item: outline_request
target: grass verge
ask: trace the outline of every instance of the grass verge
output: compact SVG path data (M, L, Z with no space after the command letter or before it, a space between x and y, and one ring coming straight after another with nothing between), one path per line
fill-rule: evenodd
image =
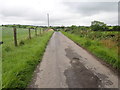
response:
M120 69L120 60L118 58L118 54L114 51L108 48L107 48L100 43L100 42L96 40L92 40L88 38L82 37L81 37L78 35L73 34L65 32L62 32L62 33L76 43L90 51L91 53L103 60L113 66L113 67L118 69L119 71Z
M9 48L11 47L5 48L3 48L2 51L3 52L2 59L2 66L3 64L2 70L3 68L2 77L2 88L25 88L30 81L32 77L33 72L37 65L41 60L45 50L47 43L52 35L53 32L47 32L45 33L41 36L36 37L31 39L32 40L27 40L24 42L25 44L21 46L15 47Z

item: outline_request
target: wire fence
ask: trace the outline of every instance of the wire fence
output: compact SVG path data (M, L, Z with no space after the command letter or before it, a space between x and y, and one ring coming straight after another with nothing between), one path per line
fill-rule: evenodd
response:
M33 37L43 35L41 34L45 32L44 31L47 29L45 28L37 27L33 29L34 28L23 28L9 27L2 27L2 29L0 30L2 33L2 35L0 36L4 37L0 40L0 44L5 44L9 45L10 44L14 44L14 46L18 46L21 41L27 39L32 39Z

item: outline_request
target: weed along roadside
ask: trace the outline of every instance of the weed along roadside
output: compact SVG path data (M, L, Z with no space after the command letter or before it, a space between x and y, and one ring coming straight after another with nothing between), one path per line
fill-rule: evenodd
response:
M84 37L80 37L79 35L70 33L71 32L62 32L63 34L72 40L77 44L81 46L89 51L94 55L103 60L114 68L116 69L117 68L120 72L120 68L119 64L120 66L120 61L118 59L118 55L116 51L115 53L115 50L108 48L103 45L97 40L91 40L90 38Z
M27 84L30 82L33 72L37 65L41 60L45 50L47 44L53 33L53 31L41 33L43 31L40 31L41 36L40 34L38 37L37 33L37 28L35 28L35 32L31 30L28 28L29 31L24 31L27 33L23 36L27 36L29 39L29 40L27 39L20 42L19 46L15 47L11 42L11 40L8 42L7 43L8 39L7 40L8 36L4 35L4 31L3 34L3 38L4 42L2 51L3 53L2 57L2 61L3 67L2 66L3 71L2 76L2 88L26 88ZM23 35L18 33L18 38L22 37L25 38L25 37L19 35ZM37 36L31 39L31 38L33 34ZM12 39L13 34L12 33L11 37ZM5 31L6 33L8 32L6 31ZM22 32L21 30L20 32Z

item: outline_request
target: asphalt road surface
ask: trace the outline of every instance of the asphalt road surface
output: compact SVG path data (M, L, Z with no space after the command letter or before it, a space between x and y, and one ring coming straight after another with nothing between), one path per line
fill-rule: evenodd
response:
M110 69L104 65L98 60L93 56L90 54L85 50L77 45L72 41L65 36L60 32L55 32L49 42L45 52L43 58L41 62L37 67L37 68L34 73L33 79L29 86L31 88L118 88L118 77L116 73L115 73Z

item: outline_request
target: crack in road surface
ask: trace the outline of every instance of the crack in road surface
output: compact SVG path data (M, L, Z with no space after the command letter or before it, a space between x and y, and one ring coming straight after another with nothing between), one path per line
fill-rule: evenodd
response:
M105 66L95 58L82 48L77 45L76 44L61 33L59 32L55 32L49 42L45 52L43 58L41 62L37 67L34 73L33 79L28 87L31 88L118 88L118 78L117 74L116 74L107 67Z

